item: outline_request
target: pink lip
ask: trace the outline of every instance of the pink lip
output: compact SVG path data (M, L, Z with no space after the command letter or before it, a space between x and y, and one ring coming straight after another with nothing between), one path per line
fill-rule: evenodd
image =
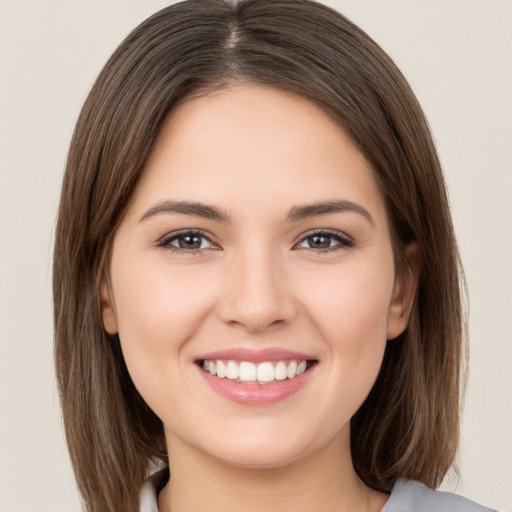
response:
M268 361L276 361L296 359L300 361L305 360L314 360L316 358L306 354L281 348L272 348L256 349L244 347L237 348L234 348L212 352L199 356L196 360L223 360L246 361L256 363Z
M202 369L202 365L198 364L197 369L212 389L224 397L241 404L259 406L275 403L293 394L303 387L309 380L314 368L310 368L304 373L294 378L262 384L255 383L247 384L225 378L220 378L212 375ZM212 361L219 360L249 361L254 363L295 360L301 361L316 360L316 358L306 354L281 348L270 348L256 349L244 347L237 347L204 354L197 358L196 362L200 363L204 360Z
M246 405L259 406L268 405L282 400L296 392L304 386L308 381L314 369L310 368L304 373L292 379L288 379L265 384L246 384L224 378L218 378L198 367L198 370L209 385L219 394L237 403Z

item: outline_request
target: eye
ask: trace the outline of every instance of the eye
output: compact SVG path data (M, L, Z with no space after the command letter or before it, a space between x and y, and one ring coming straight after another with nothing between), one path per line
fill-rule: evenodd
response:
M302 238L296 247L314 250L321 252L353 247L354 243L350 238L338 232L320 231L319 231L308 234Z
M158 242L158 246L161 247L178 252L199 252L205 249L217 248L208 237L203 232L194 230L188 230L177 233L168 235Z

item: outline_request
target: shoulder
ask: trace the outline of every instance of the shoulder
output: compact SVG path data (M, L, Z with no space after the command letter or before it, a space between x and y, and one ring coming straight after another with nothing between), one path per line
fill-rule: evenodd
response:
M492 510L463 497L452 493L439 491L430 489L420 483L412 481L398 480L393 489L390 498L384 507L381 512L493 512Z

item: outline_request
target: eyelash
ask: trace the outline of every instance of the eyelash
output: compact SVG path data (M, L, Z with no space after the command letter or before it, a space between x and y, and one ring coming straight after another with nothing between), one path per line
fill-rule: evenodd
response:
M304 249L318 253L323 253L335 251L341 249L349 249L355 246L354 240L336 231L323 230L319 230L304 234L299 241L293 246L295 248L312 237L321 237L333 239L337 244L331 247L323 248L314 248L310 247ZM213 247L194 249L179 248L171 245L171 243L186 235L194 237L200 237L206 240L211 244L215 246L209 235L200 230L189 229L163 237L157 244L157 246L176 253L199 255L205 251ZM212 250L219 250L214 248Z
M336 231L324 230L318 230L307 233L303 235L298 243L294 247L302 243L308 239L314 237L321 237L330 238L337 242L337 245L331 247L325 248L304 248L317 253L322 253L335 251L341 249L348 249L356 246L353 240L347 236L341 233Z
M176 253L184 253L196 255L202 254L205 248L201 249L192 249L180 248L172 246L171 243L176 240L187 235L194 237L200 237L205 239L213 245L215 244L208 235L204 232L200 230L189 229L185 230L165 236L157 243L157 246Z

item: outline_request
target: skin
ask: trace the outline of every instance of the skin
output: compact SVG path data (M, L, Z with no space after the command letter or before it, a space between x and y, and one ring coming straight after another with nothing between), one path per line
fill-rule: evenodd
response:
M350 419L368 395L381 366L386 341L399 335L406 327L414 294L414 280L396 274L384 200L366 160L345 134L320 109L300 97L269 88L235 85L182 103L165 122L148 161L130 207L115 235L109 277L102 287L103 320L107 332L119 334L127 367L139 392L164 423L172 478L159 496L159 511L301 510L380 510L388 497L367 488L356 476L350 454ZM195 361L200 354L233 347L280 347L312 355L317 361L305 386L284 400L266 406L249 406L233 402L213 391ZM210 204L230 217L228 222L168 211L146 213L168 200ZM286 219L291 209L316 202L348 200L369 214L351 210L326 213L296 220ZM207 237L198 239L202 249L182 249L177 232L200 229ZM321 250L312 244L311 234L327 230L334 235L323 236L329 250Z

